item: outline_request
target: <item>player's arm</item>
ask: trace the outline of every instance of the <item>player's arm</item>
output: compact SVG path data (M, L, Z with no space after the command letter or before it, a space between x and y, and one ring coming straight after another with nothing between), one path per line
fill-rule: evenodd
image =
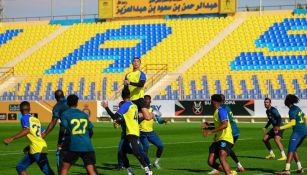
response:
M58 136L58 143L57 141L58 145L61 145L62 144L65 133L65 129L66 130L64 126L62 125L60 125L60 128Z
M141 73L139 82L136 83L132 82L127 82L129 85L139 87L144 87L144 86L146 82L146 76L142 71ZM127 81L128 81L126 77L125 79Z
M6 144L6 145L10 143L16 139L20 138L27 135L28 133L29 135L30 129L28 128L24 128L24 129L15 135L11 137L4 140L4 144Z
M263 131L264 131L272 124L270 120L268 120L268 121L264 128L263 127Z
M206 137L211 134L217 132L221 131L227 128L228 126L228 119L229 121L227 111L222 108L220 108L218 112L219 118L221 125L218 127L208 131L207 131L202 134Z
M296 120L294 119L293 118L290 122L280 127L280 130L282 130L290 128L296 125Z
M47 137L48 134L53 130L56 125L58 120L60 117L59 111L54 109L53 108L52 115L53 115L51 121L48 126L43 135L42 134L43 138Z

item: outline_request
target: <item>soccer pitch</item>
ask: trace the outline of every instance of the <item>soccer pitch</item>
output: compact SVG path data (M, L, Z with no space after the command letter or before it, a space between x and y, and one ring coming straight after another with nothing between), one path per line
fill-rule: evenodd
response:
M156 125L155 130L161 138L165 145L165 150L160 161L161 170L153 169L154 174L165 175L182 175L207 174L211 169L207 164L208 149L213 140L212 136L205 138L201 135L200 123L171 123L167 125ZM257 174L271 174L284 168L285 162L276 160L280 155L276 145L273 140L271 142L276 156L275 160L266 160L264 158L268 153L262 141L263 133L261 129L266 124L238 124L241 131L240 139L236 144L234 150L237 154L242 164L246 168L246 172L238 174L252 175ZM123 175L127 174L126 170L122 171L117 171L117 147L120 137L121 129L114 129L112 123L96 123L94 129L93 144L95 148L97 162L96 166L99 174L112 175L114 174ZM16 175L15 167L18 162L23 156L22 150L27 144L26 138L21 138L6 146L1 143L0 150L0 175ZM56 171L55 152L58 132L58 128L55 128L47 139L49 151L48 157L53 170ZM1 135L0 139L3 140L21 130L20 124L6 123L8 124L1 123L0 126ZM72 167L69 174L77 175L86 174L86 170L82 167L83 163L80 159L76 165ZM307 168L307 140L299 147L303 167ZM135 171L135 174L145 174L134 157L129 156L130 162ZM37 165L33 165L28 168L28 173L37 175L42 174ZM283 143L287 151L289 138L292 130L288 129L284 134ZM156 148L151 145L149 154L152 162L154 160ZM290 168L294 171L297 168L294 160ZM229 161L234 170L236 164L229 158ZM46 123L42 124L46 127Z

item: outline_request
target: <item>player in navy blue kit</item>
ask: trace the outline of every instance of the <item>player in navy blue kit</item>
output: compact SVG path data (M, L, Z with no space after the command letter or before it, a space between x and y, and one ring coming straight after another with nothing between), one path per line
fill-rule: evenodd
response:
M307 135L307 117L299 107L295 105L299 102L299 98L294 95L291 94L287 95L285 100L285 104L290 110L289 109L289 114L290 122L283 126L277 129L283 130L292 127L293 130L289 141L287 160L285 168L282 172L278 172L277 174L282 175L286 175L291 174L290 169L291 162L294 157L298 167L297 172L298 173L302 174L304 173L297 150L298 148L302 143L306 137Z
M67 103L70 108L64 112L63 112L61 120L62 120L61 125L66 128L70 136L69 139L68 151L63 159L63 163L61 169L61 175L67 175L70 168L78 159L80 157L83 161L88 174L91 175L96 175L95 165L96 163L96 158L93 146L91 142L91 138L93 134L93 124L88 120L88 115L77 108L78 102L78 97L75 95L69 95L67 99Z
M266 125L262 130L265 132L270 125L274 126L273 127L270 131L266 133L266 134L263 138L263 142L264 142L269 152L269 155L264 158L269 159L274 159L275 157L275 155L272 149L270 142L271 139L275 139L274 140L278 147L281 153L281 155L282 157L277 160L286 160L287 158L284 151L284 147L281 141L281 140L283 136L283 130L279 131L275 129L283 125L282 121L281 116L278 111L275 107L271 106L271 99L269 98L265 98L264 103L265 108L267 109L266 112L268 119L268 121Z

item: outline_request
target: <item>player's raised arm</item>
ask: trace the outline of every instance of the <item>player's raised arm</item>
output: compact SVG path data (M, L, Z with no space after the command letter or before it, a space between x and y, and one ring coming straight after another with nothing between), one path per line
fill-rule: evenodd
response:
M30 131L29 128L24 128L24 129L15 135L11 137L6 139L2 142L5 142L3 143L7 145L16 139L20 138L27 135Z

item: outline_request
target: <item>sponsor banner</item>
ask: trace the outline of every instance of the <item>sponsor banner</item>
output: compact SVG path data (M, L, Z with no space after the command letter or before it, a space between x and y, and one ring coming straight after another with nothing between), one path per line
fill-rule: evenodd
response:
M190 14L219 13L219 0L114 0L113 3L114 12L113 13L113 17L131 17L144 16L165 15L171 15ZM103 3L106 5L99 8L99 13L104 13L103 11L108 7L108 3ZM231 3L227 3L227 8L231 7ZM226 6L226 1L225 4L223 7ZM102 16L104 15L99 15Z
M56 101L29 101L31 106L31 114L35 117L40 118L38 119L42 122L50 122L52 117L52 111L53 107L56 103ZM21 101L2 101L4 102L0 102L0 111L3 113L7 114L7 120L1 120L1 122L17 122L21 117L20 113L19 112L19 105ZM89 119L93 122L97 121L96 115L97 117L97 102L95 101L79 101L78 106L79 109L83 111L89 115Z
M174 107L175 105L175 101L167 100L153 100L151 104L151 107L161 112L163 118L164 117L174 117L175 111ZM97 101L97 109L98 117L110 117L107 113L105 109L101 106L101 101ZM119 101L108 101L108 105L112 112L115 113L118 109L118 107Z
M114 18L113 17L113 0L98 0L98 6L99 18L104 19Z
M203 101L176 101L175 106L175 115L178 116L211 116L214 114L214 110L211 106L211 101L209 100L205 100ZM225 103L230 107L235 117L236 116L253 116L255 111L254 106L254 100L227 100Z
M288 107L284 105L284 100L272 100L272 103L271 103L273 107L277 108L279 112L282 117L288 117L289 108ZM255 117L263 117L267 116L266 113L266 108L264 106L264 100L255 100ZM304 113L307 114L307 100L300 100L298 104L295 105L299 106Z
M220 6L219 13L224 14L235 13L236 11L237 4L236 0L220 0Z
M0 113L0 120L6 120L7 118L7 114L5 113Z

